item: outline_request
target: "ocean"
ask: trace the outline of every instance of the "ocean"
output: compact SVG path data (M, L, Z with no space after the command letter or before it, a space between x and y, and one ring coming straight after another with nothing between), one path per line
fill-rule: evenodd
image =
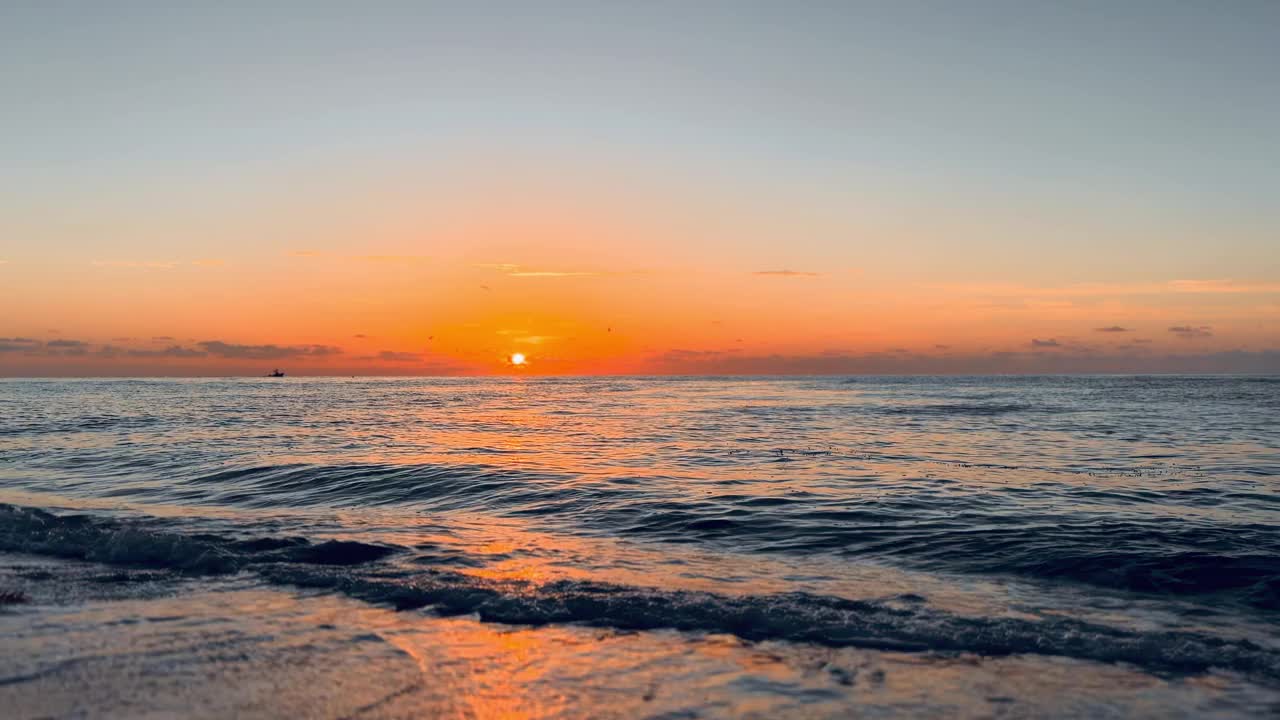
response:
M1057 376L1043 377L30 379L0 381L0 589L20 600L0 605L0 704L19 717L882 717L1256 717L1280 712L1280 377Z

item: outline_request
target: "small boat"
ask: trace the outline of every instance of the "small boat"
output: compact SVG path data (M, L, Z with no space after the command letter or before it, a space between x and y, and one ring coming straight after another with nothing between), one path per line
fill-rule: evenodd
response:
M285 373L277 368L278 369L273 369L273 371L267 374L265 377L280 378L285 377Z

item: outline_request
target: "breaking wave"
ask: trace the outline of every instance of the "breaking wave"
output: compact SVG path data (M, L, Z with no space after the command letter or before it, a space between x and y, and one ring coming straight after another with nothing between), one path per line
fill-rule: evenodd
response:
M474 614L482 620L516 624L575 623L629 630L673 629L684 631L732 634L748 640L780 640L911 652L928 651L971 653L993 656L1031 653L1106 662L1129 663L1154 672L1197 673L1216 668L1272 680L1280 679L1280 653L1251 642L1180 631L1157 632L1120 629L1066 618L1032 619L960 616L926 606L923 598L911 595L885 599L852 599L801 592L738 595L661 589L577 580L538 583L489 579L442 569L410 569L388 560L413 551L408 548L341 540L316 541L299 537L238 537L174 532L147 520L125 521L85 515L61 515L34 508L0 504L0 550L39 554L185 573L220 574L246 571L272 583L330 590L403 610L426 608L443 615Z

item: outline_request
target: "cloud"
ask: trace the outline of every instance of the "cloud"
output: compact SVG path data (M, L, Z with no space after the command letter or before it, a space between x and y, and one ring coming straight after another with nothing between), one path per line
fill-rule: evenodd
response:
M334 368L335 374L413 375L454 375L465 372L468 368L437 356L433 357L428 353L387 350L383 350L376 354L351 357L350 359L359 363L349 367Z
M419 362L423 360L423 355L419 353L398 351L383 350L376 355L369 358L378 360L394 362Z
M1061 343L1055 339L1050 338L1046 340L1032 339L1030 344L1034 347L1043 348L1058 348L1063 347Z
M369 337L365 334L359 333L353 335L353 338L362 339L366 339Z
M740 353L742 349L734 348L725 350L702 350L672 349L656 356L652 359L660 363L682 363L692 361L701 361L714 360L726 357L730 357L735 353Z
M149 350L133 349L127 351L127 355L132 357L155 358L167 357L168 358L196 358L207 357L209 353L202 351L189 348L185 348L177 345L173 345L161 350Z
M755 271L751 274L761 276L790 277L817 277L821 273L805 271L799 271L787 269L779 270L767 270Z
M406 255L364 255L360 256L354 256L354 259L367 262L389 264L416 264L426 262L430 259L424 256Z
M90 263L97 267L122 268L170 270L182 265L188 265L200 267L217 267L225 265L225 260L213 258L203 258L187 262L175 261L141 260L95 260Z
M545 342L558 339L559 336L541 335L527 335L529 336L515 337L512 341L516 343L529 344L541 344Z
M320 345L279 346L274 344L254 345L234 344L216 340L200 342L196 344L209 354L222 358L265 360L326 357L341 354L343 349L334 346Z
M1054 286L1035 286L1016 284L975 284L971 283L925 284L920 287L981 297L1027 301L1033 298L1078 298L1085 300L1114 297L1179 295L1194 294L1265 295L1280 294L1280 283L1270 282L1247 282L1228 280L1181 279L1161 282L1121 283L1093 282Z
M1241 282L1230 280L1175 280L1168 283L1169 290L1179 293L1245 294L1263 294L1280 293L1280 283L1257 283Z
M1173 333L1183 339L1191 339L1211 337L1213 335L1211 326L1173 326L1168 328L1168 332Z
M951 349L951 346L946 344L934 344L934 349L946 351Z
M21 337L0 337L0 352L12 352L29 351L40 347L41 343L36 339Z
M128 268L151 269L171 269L180 264L176 261L145 261L123 260L95 260L90 264L100 267Z
M298 250L293 250L286 253L289 257L302 257L307 258L318 257L322 255L321 251L309 249L302 249Z
M1106 333L1121 333L1132 332L1132 329L1122 327L1117 325L1094 328L1095 332Z
M172 341L175 339L171 336L154 336L150 339L153 341Z
M1105 373L1280 373L1280 350L1232 351L1197 354L1165 354L1077 353L1069 349L1055 353L1002 351L967 354L940 354L837 353L750 355L713 351L673 350L651 357L650 371L671 374L777 375L853 375L860 374L917 375Z
M498 271L510 277L537 278L550 278L596 276L602 274L598 272L579 271L543 270L526 269L521 265L509 263L485 263L475 265L480 268Z
M91 343L79 340L69 339L56 339L45 342L37 339L25 337L0 337L0 353L21 353L26 356L39 357L74 357L87 355L92 347Z
M89 343L79 340L63 339L56 339L45 343L45 351L51 355L58 355L77 356L86 354L90 346Z

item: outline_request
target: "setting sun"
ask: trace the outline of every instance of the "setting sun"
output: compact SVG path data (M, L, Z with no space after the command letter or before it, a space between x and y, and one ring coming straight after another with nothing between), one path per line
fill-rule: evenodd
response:
M510 363L515 366L523 366L526 362L526 358L524 354L516 352L518 353L512 353L510 357Z

